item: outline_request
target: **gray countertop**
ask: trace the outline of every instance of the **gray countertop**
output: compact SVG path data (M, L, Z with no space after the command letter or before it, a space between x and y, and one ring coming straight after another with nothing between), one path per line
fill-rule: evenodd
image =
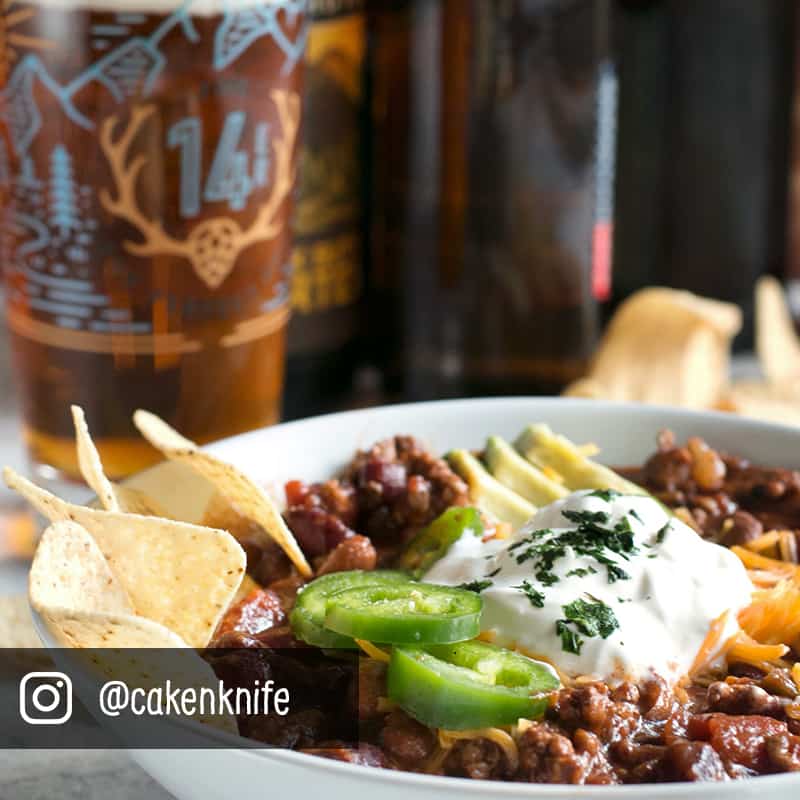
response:
M0 750L0 800L169 800L172 796L158 786L123 751L98 751ZM10 357L2 315L3 299L0 292L0 465L8 464L20 468L24 468L24 458L15 399L11 382ZM0 559L0 595L24 591L27 569L24 563ZM14 501L0 481L0 506Z
M169 800L173 797L162 789L122 752L116 751L6 751L0 752L0 800Z

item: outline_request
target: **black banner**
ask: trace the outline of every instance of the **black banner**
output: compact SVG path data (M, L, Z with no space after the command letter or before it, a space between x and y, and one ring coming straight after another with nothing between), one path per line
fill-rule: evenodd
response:
M190 649L58 650L1 650L0 658L0 749L39 748L263 748L309 749L358 746L358 658L354 651L320 651L313 648L194 650Z

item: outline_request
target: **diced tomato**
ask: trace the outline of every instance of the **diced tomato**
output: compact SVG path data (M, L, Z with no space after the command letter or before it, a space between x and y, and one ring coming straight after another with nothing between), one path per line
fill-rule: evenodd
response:
M302 505L309 492L309 488L307 484L300 480L290 480L285 485L285 493L288 506L298 505Z
M692 737L698 739L707 739L726 763L739 765L760 773L767 770L769 763L765 740L771 736L786 733L787 729L784 722L766 716L732 716L724 714L696 715L689 724L689 732Z
M216 639L227 633L234 632L254 636L284 623L286 619L285 613L281 607L280 599L276 593L267 589L257 588L227 611L219 625L215 634Z

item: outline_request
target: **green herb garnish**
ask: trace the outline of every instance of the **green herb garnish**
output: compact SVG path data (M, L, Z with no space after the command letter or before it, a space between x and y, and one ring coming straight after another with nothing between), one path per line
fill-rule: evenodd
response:
M542 592L538 590L531 584L529 580L525 579L522 584L512 587L518 589L527 596L532 606L539 608L543 608L544 604L545 596Z
M590 566L585 568L582 567L573 569L566 573L566 577L576 576L579 577L585 577L590 574L596 574L597 570Z
M609 503L613 499L622 496L620 492L612 489L598 489L591 492L586 496L591 497L597 497Z
M608 638L613 632L619 628L619 623L612 609L604 603L596 598L590 597L593 603L579 598L566 605L562 606L566 619L556 620L556 632L561 638L563 651L580 654L584 640L579 637L578 631L588 637L594 637L599 636L604 639Z
M604 524L609 521L609 513L602 511L584 511L562 510L562 514L566 519L579 525Z
M656 538L656 542L659 544L663 543L669 530L672 521L668 521L657 533Z
M565 620L557 620L555 626L557 635L561 636L562 650L579 655L581 651L584 640L573 630L569 628Z
M562 607L568 622L572 623L585 635L591 637L599 636L604 639L608 638L619 627L619 623L611 608L601 601L589 602L580 598Z
M576 555L589 557L606 567L609 583L631 578L627 572L619 566L617 557L627 560L638 552L628 517L624 517L612 527L607 527L610 517L606 512L562 510L562 516L577 525L577 529L559 532L549 529L535 531L511 545L507 550L515 553L515 560L519 564L532 560L537 582L549 587L560 580L553 570L555 563L567 554L567 548L571 548Z
M477 593L479 593L493 585L493 581L488 579L484 579L482 580L475 580L465 583L460 584L457 588L463 589Z

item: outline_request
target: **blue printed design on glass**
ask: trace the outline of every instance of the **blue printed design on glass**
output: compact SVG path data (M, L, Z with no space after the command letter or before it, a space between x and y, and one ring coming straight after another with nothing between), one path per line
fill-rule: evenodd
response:
M267 0L262 4L239 8L231 8L231 0L225 0L225 16L215 35L214 48L214 69L219 70L225 69L245 52L253 42L264 36L271 36L286 56L286 60L282 67L283 74L287 74L292 71L303 54L308 33L308 25L304 24L296 40L292 42L280 25L279 14L282 10L286 14L290 24L294 24L297 17L306 8L306 0Z
M56 96L65 114L76 124L88 130L94 129L94 123L79 111L73 103L73 98L88 85L95 81L106 87L117 103L134 96L148 97L166 61L159 48L162 39L177 26L182 27L184 33L191 42L199 39L188 12L192 0L186 1L148 37L133 37L101 58L68 83L62 86L49 73L38 55L28 53L14 70L6 88L0 96L5 100L3 116L9 127L13 147L18 154L24 154L41 127L42 119L33 94L36 79Z

